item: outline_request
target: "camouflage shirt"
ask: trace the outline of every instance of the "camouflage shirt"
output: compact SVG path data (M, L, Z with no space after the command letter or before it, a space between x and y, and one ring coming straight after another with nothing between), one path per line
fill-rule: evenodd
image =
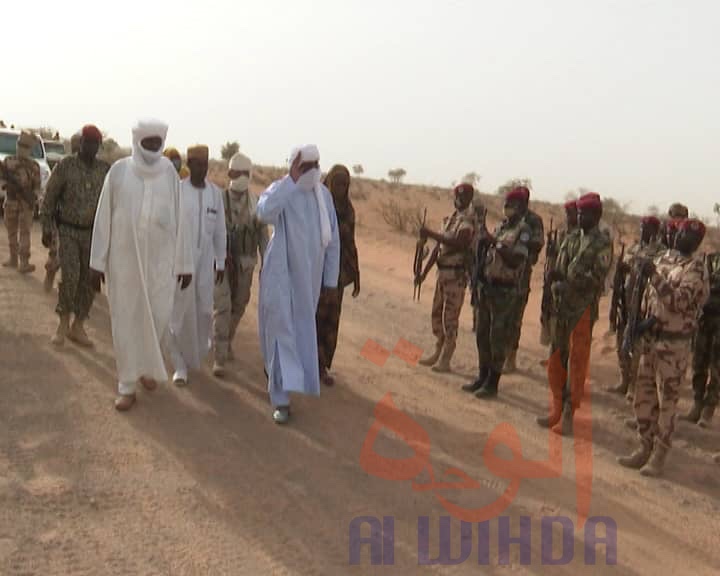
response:
M487 282L507 285L514 284L519 288L519 284L525 269L529 251L528 244L531 237L530 227L525 223L524 219L520 219L517 223L512 224L508 221L503 222L494 232L495 243L488 248L484 276ZM525 262L516 268L509 267L505 261L496 250L496 245L500 243L512 247L515 253L523 256Z
M685 256L675 250L667 250L655 260L656 271L650 278L645 295L644 307L648 315L653 316L657 319L656 330L664 332L689 335L695 331L700 312L706 301L710 290L707 269L702 260L691 256Z
M663 245L658 241L653 241L645 245L638 242L628 250L628 254L627 263L630 267L630 271L627 275L625 283L625 293L629 301L637 279L637 265L640 260L649 258L653 259L659 256L665 249Z
M32 158L12 156L8 156L0 164L0 179L4 180L8 200L13 201L21 200L33 207L37 201L38 194L41 188L41 177L39 165Z
M451 216L444 219L442 230L442 235L447 238L458 238L462 231L469 231L471 235L474 235L475 227L475 215L471 207L463 211L456 210ZM439 268L445 267L450 268L465 268L469 261L468 256L471 252L470 246L466 249L458 249L441 243L439 247L439 252L437 262Z
M98 202L106 174L110 166L104 161L97 159L89 166L76 155L62 159L57 165L51 175L47 185L41 211L44 230L50 230L55 219L60 225L64 224L73 227L92 229Z
M263 257L269 240L268 226L262 223L256 218L255 209L257 201L250 191L240 194L225 190L223 197L225 207L226 227L230 242L230 255L239 261L234 263L242 270L248 270L256 266L258 250Z
M580 229L574 230L567 235L560 249L556 270L564 277L564 281L553 286L554 300L557 304L558 317L569 318L579 318L589 306L593 321L598 319L598 304L611 263L612 256L610 241L606 235L596 227L586 233ZM559 284L564 284L564 291L560 293Z
M529 256L528 254L528 264L527 268L529 269L536 264L545 242L544 226L541 217L531 210L528 210L524 217L524 220L530 230L530 240L528 243Z

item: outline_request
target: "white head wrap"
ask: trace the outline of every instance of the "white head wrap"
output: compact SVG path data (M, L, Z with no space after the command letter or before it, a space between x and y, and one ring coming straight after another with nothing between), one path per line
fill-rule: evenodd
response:
M158 174L167 169L166 163L171 162L161 154L164 147L168 129L168 125L160 120L152 119L140 119L132 130L132 160L137 171L144 176L153 176ZM162 140L162 145L160 149L157 153L152 153L142 148L140 143L144 139L149 137L160 137ZM149 159L153 157L157 158L153 161Z
M249 185L252 175L252 163L250 159L243 154L238 152L229 160L229 169L242 172L247 171L249 176L242 176L236 180L230 180L230 192L236 197L245 197L248 209L251 215L255 215L257 203L257 198L249 191Z
M330 242L332 234L329 216L329 209L326 203L319 177L314 187L314 191L319 209L321 232L321 241L324 248L328 246ZM306 145L293 148L290 153L289 166L292 166L299 155L302 162L319 162L320 158L318 147L314 145Z

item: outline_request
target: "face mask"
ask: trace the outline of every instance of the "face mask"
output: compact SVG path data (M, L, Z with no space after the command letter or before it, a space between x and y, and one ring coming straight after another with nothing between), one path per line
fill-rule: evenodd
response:
M320 173L319 169L314 168L299 177L297 184L303 191L309 192L313 190L320 180Z
M146 149L141 146L139 148L141 156L142 156L144 161L149 165L155 164L162 156L162 150L154 151L154 152Z
M248 189L250 180L248 176L243 175L236 179L230 181L230 187L231 191L236 192L246 192Z

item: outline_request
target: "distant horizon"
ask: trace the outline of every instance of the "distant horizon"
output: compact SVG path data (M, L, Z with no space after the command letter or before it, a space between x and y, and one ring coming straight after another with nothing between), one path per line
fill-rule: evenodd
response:
M322 166L363 164L368 177L385 179L389 169L404 167L408 182L444 187L473 171L481 175L480 188L492 191L511 178L531 178L535 199L561 203L568 191L586 188L630 206L639 215L655 204L663 214L671 203L679 201L712 222L720 137L720 77L718 73L720 2L709 0L412 0L314 0L310 6L287 0L244 3L219 0L185 6L166 0L127 0L109 16L89 0L38 0L3 6L5 22L32 23L32 41L28 41L27 26L8 26L3 30L5 46L21 47L19 57L5 58L2 71L13 87L3 93L0 118L15 125L51 125L67 135L92 122L124 146L129 145L131 127L138 117L157 116L169 124L168 144L182 150L198 142L208 143L216 157L223 142L236 140L256 164L283 165L291 146L311 141L320 147Z

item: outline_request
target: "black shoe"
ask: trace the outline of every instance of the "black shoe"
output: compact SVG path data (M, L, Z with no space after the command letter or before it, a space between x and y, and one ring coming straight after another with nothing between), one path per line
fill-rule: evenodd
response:
M484 367L480 369L479 377L474 382L463 385L462 388L463 391L471 393L475 393L481 389L485 383L487 379L489 371L488 367Z
M475 393L475 397L481 399L487 399L496 397L498 394L498 386L501 374L501 373L491 369L489 371L488 377L483 386Z

